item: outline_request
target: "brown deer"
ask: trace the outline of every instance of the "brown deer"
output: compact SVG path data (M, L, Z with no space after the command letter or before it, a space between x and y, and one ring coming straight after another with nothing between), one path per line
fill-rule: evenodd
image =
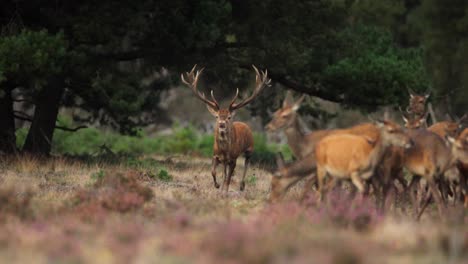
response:
M429 187L430 195L426 197L426 206L431 196L435 199L439 212L442 218L445 210L445 203L443 199L443 195L437 190L437 181L442 194L444 191L446 178L448 174L456 170L457 160L461 162L466 162L465 149L459 139L455 140L451 137L447 135L447 139L452 142L451 146L447 146L446 142L440 136L429 130L421 129L411 129L411 124L406 124L410 129L407 133L415 143L415 146L404 153L404 166L414 175L408 188L409 189L413 205L413 209L416 217L419 218L424 210L425 205L418 214L419 207L419 203L416 198L417 184L422 176L425 179Z
M422 95L416 94L413 90L409 89L408 90L408 91L410 95L409 105L406 109L407 113L411 115L412 118L420 117L419 118L423 117L426 113L426 102L430 95L430 92L427 92Z
M462 125L463 120L467 118L467 115L465 115L461 118L456 118L456 121L444 121L438 122L434 124L427 128L427 130L434 133L440 137L444 142L448 136L456 138L460 132ZM450 192L455 196L460 195L455 189L457 188L455 182L462 181L463 175L456 167L452 167L444 173L444 177L439 179L439 187L442 193L442 199L447 199ZM403 118L405 122L405 127L412 129L424 129L427 114L424 115L424 117L419 117L411 118L403 113ZM454 201L456 203L456 197ZM463 188L464 185L460 187Z
M444 140L446 136L457 137L462 127L462 123L468 116L466 114L461 118L460 118L455 121L443 121L435 123L426 129L440 136ZM425 122L427 115L427 113L420 117L412 118L404 114L403 115L403 119L405 123L405 127L412 129L418 129L425 128Z
M320 194L322 198L325 190L323 183L325 177L328 175L338 179L350 179L361 193L365 193L365 188L363 181L373 176L377 167L381 161L386 149L393 145L403 147L407 149L412 147L412 142L399 125L389 121L378 121L376 126L379 130L379 134L377 138L373 139L364 135L348 134L333 134L326 137L318 142L315 151L317 163L317 176Z
M468 162L459 162L458 166L460 173L460 178L461 188L465 191L464 194L464 204L465 208L468 208L468 179ZM460 144L463 144L466 150L467 149L468 151L468 128L465 128L459 136L458 140Z
M290 104L291 95L289 91L281 108L276 111L273 115L273 119L266 125L266 130L272 132L283 129L288 140L288 144L294 155L298 160L292 164L285 166L281 166L278 171L272 179L271 188L270 201L277 201L286 193L289 188L302 179L308 178L307 182L304 187L303 198L312 187L316 179L313 175L316 169L315 154L315 146L318 141L329 134L336 133L347 133L364 134L373 139L378 137L378 130L373 124L369 123L360 124L347 129L341 129L319 130L309 133L304 133L299 122L299 116L297 112L305 96L300 97L296 102Z
M227 193L236 164L237 157L244 153L245 158L244 169L242 179L240 185L240 190L243 191L245 187L245 178L251 155L254 148L254 142L252 133L250 127L246 124L242 122L232 122L236 110L246 105L256 98L265 86L269 86L271 81L268 77L266 69L260 73L257 68L253 65L256 75L256 84L252 95L238 103L236 103L239 93L238 88L234 97L227 108L220 108L212 90L211 93L211 100L207 98L204 94L198 91L197 86L199 77L203 69L195 72L196 64L190 72L181 75L182 82L192 89L194 93L200 100L206 104L208 109L216 118L216 122L214 134L214 140L212 164L212 170L211 172L216 189L220 187L216 179L216 171L217 167L221 162L223 165L223 176L224 176L222 189Z
M456 118L456 121L444 121L438 122L430 126L428 129L429 130L438 135L442 138L446 139L446 136L457 137L460 133L462 129L462 124L463 122L468 116L466 113L462 118Z

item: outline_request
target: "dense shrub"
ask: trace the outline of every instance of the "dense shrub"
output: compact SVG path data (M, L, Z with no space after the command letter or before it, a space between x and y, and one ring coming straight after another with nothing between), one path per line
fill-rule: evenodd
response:
M145 154L183 154L200 155L206 157L210 157L213 152L213 144L214 138L212 134L201 134L191 126L183 127L175 125L174 132L170 135L166 135L151 137L142 135L136 136L125 136L114 132L104 131L94 128L86 128L73 133L60 130L56 130L53 138L52 151L56 154L65 154L75 156L83 156L90 155L95 156L111 152L120 155L128 155L133 156ZM252 162L262 164L266 166L275 166L275 153L281 151L287 159L291 157L291 153L288 147L284 145L269 144L264 134L254 134L255 146L252 158ZM16 131L17 137L17 144L20 148L26 137L27 129L20 129ZM73 126L72 122L62 118L60 124L66 126ZM117 159L113 155L111 159Z

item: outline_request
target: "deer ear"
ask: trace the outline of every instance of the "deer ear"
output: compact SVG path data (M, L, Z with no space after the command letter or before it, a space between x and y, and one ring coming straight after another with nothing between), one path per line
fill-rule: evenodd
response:
M409 121L403 114L402 118L406 125L407 124L409 123Z
M218 112L214 109L207 105L206 106L207 108L212 115L216 117L218 114Z
M458 147L459 143L458 145L457 142L455 138L451 136L447 135L445 137L447 141L451 144L453 144Z
M283 104L283 108L287 107L293 103L293 101L292 94L290 90L289 89L286 93L285 100L284 98Z
M300 107L301 104L305 97L305 95L302 95L304 96L300 96L302 97L296 101L292 107L293 112L294 111L297 111Z
M236 114L236 111L232 111L230 113L232 119Z
M430 92L424 95L424 96L426 100L430 97Z

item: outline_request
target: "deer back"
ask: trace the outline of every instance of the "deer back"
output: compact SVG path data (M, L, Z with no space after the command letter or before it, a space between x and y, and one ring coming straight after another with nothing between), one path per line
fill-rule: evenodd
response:
M428 130L438 135L445 140L445 136L449 136L456 137L458 133L460 128L458 123L457 122L447 121L441 121L443 122L438 122L432 125L428 128Z
M404 152L405 162L404 160L405 166L408 170L417 175L430 177L434 177L436 173L442 173L451 166L452 156L450 149L438 135L430 131L421 129L417 130L411 130L408 132L415 145L410 149Z
M321 166L326 167L328 171L336 177L349 177L350 173L354 171L360 171L370 166L372 162L372 158L376 158L372 153L375 148L366 138L360 136L349 134L334 134L326 137L317 143L316 152L317 166ZM378 153L374 151L374 153L378 155Z

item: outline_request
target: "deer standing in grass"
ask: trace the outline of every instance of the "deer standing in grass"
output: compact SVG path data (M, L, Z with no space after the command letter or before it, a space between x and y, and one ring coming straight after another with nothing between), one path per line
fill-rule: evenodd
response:
M216 175L217 166L221 163L223 164L223 183L222 190L227 193L236 164L237 158L243 153L245 157L244 170L239 190L243 191L245 187L245 177L249 165L250 157L254 148L254 142L252 132L249 126L242 122L232 122L236 110L246 105L256 98L265 86L269 86L271 81L268 77L266 70L260 73L254 65L253 67L256 73L256 84L252 95L238 103L236 103L239 93L238 88L234 97L227 108L220 108L212 90L211 93L211 100L207 98L204 94L198 91L197 86L198 81L203 69L195 72L196 64L190 72L181 75L182 82L192 89L194 93L200 100L206 104L208 109L212 115L216 117L216 122L214 134L214 140L212 164L212 175L215 188L221 187L217 182Z
M329 175L338 179L350 179L362 195L365 191L365 186L362 181L373 176L377 167L381 161L386 149L391 146L398 146L407 149L412 147L412 142L399 125L389 121L378 121L376 125L380 132L377 138L370 138L365 135L347 134L333 134L326 137L319 141L316 146L315 152L317 163L317 174L320 197L322 197L325 190L323 182L326 176Z

